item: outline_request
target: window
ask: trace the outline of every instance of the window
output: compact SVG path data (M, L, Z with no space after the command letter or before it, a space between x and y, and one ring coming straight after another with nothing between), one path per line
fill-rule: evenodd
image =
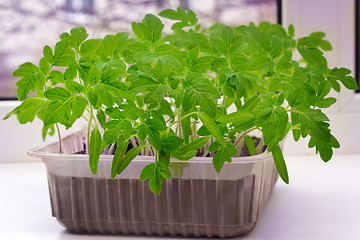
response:
M46 43L51 46L62 32L67 31L72 27L79 25L85 25L91 33L101 35L130 29L131 21L140 21L147 12L157 13L166 8L175 8L179 6L193 9L198 15L204 26L208 26L217 21L232 25L246 24L250 21L257 22L264 21L277 22L277 0L209 0L205 2L201 0L122 0L118 1L104 0L64 0L58 1L36 0L4 0L0 4L0 99L16 99L15 79L11 77L11 73L16 69L18 65L26 61L36 62L41 58L42 48Z
M92 35L91 37L102 36L106 34L129 30L132 21L141 21L145 14L149 12L157 14L163 9L180 7L193 9L198 15L202 25L206 27L215 22L223 22L230 25L246 24L250 21L257 23L261 21L269 21L274 23L278 21L278 0L152 0L59 0L55 1L41 0L1 0L0 5L0 99L11 99L16 100L15 78L11 77L12 72L21 64L27 61L37 63L42 55L42 47L46 45L53 46L62 32L68 31L73 27L81 25L85 26ZM42 143L41 134L42 124L38 121L31 125L18 125L16 117L12 117L6 121L0 121L0 151L2 155L0 161L26 160L31 158L26 156L26 151L35 146ZM0 115L1 119L19 103L15 101L0 101Z

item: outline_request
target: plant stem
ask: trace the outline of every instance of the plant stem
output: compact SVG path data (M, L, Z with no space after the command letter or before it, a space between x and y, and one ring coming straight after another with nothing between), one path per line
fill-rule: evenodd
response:
M90 151L88 151L90 144L90 135L91 123L93 119L93 109L91 105L90 106L90 118L88 123L87 136L87 147L86 151L87 153Z
M58 135L59 145L58 143L59 147L59 153L62 153L62 144L60 130L58 124L59 123L54 124L56 125L57 133L58 131Z
M181 107L179 107L178 110L178 131L179 129L178 135L181 139L182 138L182 134L181 121L182 120L181 115Z
M262 149L264 145L264 142L263 137L260 142L256 148L256 149L257 154L260 154Z
M168 128L170 128L177 123L180 123L181 121L182 120L196 113L194 112L192 112L185 115L181 117L179 117L180 116L179 111L178 109L178 112L178 120L173 122L173 123L170 124Z

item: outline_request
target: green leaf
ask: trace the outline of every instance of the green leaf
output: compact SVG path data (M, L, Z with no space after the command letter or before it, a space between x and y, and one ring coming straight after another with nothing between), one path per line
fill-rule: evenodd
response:
M181 20L181 18L176 11L175 11L171 9L166 9L162 11L159 14L159 16L167 18L173 20Z
M291 122L292 126L295 126L300 123L299 120L299 114L294 112L291 112ZM292 129L293 137L296 142L300 139L301 133L302 132L298 129L294 129L296 128Z
M162 140L161 147L163 149L168 151L172 151L176 149L181 146L181 145L184 141L185 140L176 136L170 136Z
M210 38L210 42L212 47L217 51L225 55L229 54L228 53L228 50L223 41L220 40L215 38Z
M114 179L118 173L119 172L120 162L127 150L129 141L127 140L121 140L117 141L117 147L113 158L111 170L111 178Z
M72 98L71 105L72 112L74 116L74 117L79 118L82 116L88 103L87 100L82 97L77 95Z
M52 85L56 85L58 83L64 83L65 81L63 73L59 71L55 70L51 71L51 72L49 76L49 80L50 78L51 80Z
M257 155L256 154L256 150L254 142L250 136L246 135L244 138L245 142L251 156Z
M318 101L316 106L320 108L328 108L335 103L336 103L337 99L336 101L336 98L330 97L326 98L325 98L319 101Z
M265 51L270 52L271 52L271 45L270 40L267 34L260 30L261 29L252 28L247 30L246 29L246 34L251 38L257 42Z
M103 126L106 130L104 133L104 140L107 145L114 143L119 137L121 133L121 131L123 127L123 120L111 120L104 123Z
M185 153L190 151L197 150L204 146L208 141L211 137L210 136L208 137L204 137L196 139L193 141L183 146L178 149L177 148L177 152L181 153Z
M150 45L148 43L140 42L135 42L133 43L132 43L127 46L131 51L138 52L150 52Z
M43 99L30 97L26 99L21 103L21 104L5 116L3 119L4 120L8 119L10 116L16 114L19 122L20 124L24 124L28 122L32 122L37 114L39 110L42 106L45 100Z
M56 43L55 48L52 65L61 67L65 66L69 66L73 63L75 62L75 52L71 49L68 41L64 40L63 40Z
M100 78L100 72L97 66L94 66L90 69L89 74L89 82L93 85L97 84L99 82Z
M218 122L223 123L231 123L238 124L246 122L252 119L253 119L253 114L247 111L239 110L236 112L234 112L227 115L221 117L217 119Z
M223 41L226 48L229 49L232 41L234 37L234 32L232 28L228 26L224 26L224 28L222 30L221 36Z
M133 148L129 150L123 158L119 161L118 174L121 174L131 162L136 156L138 156L142 149L148 146L149 145L145 145L141 146L138 146Z
M33 75L40 70L39 69L39 68L33 64L29 62L27 62L25 63L20 65L12 74L13 77L24 77L29 75Z
M207 37L204 35L199 33L191 32L189 34L190 39L194 42L196 46L200 47L203 51L207 51L211 50L211 46L209 41Z
M91 170L94 175L96 175L98 163L99 161L101 150L101 136L100 132L96 126L91 133L90 138L90 146L88 146L89 150L89 165Z
M271 55L273 59L277 58L278 57L282 54L282 50L283 46L281 39L276 35L273 35L271 38L270 46L271 50Z
M303 89L301 88L297 88L295 91L290 93L287 100L288 100L289 105L292 107L299 105L303 103L305 93Z
M156 162L158 163L156 164L158 169L158 171L162 177L164 177L166 179L171 179L172 175L170 169L164 164L160 162Z
M163 30L164 26L159 18L152 14L146 14L144 19L142 23L138 23L137 26L138 29L142 34L145 40L149 41L150 43L154 43L158 41L160 39L161 35L161 31Z
M350 89L351 90L357 90L359 88L357 83L355 79L351 76L347 76L345 77L340 80L346 88Z
M141 181L145 181L150 178L153 173L154 173L154 170L156 167L155 163L151 163L147 165L143 168L143 169L140 175L140 179Z
M65 80L65 86L71 93L80 94L78 93L83 93L85 91L85 87L77 82L71 80L67 80L66 82Z
M266 71L266 70L270 65L271 61L270 58L266 57L258 57L260 58L255 58L251 63L248 68L248 71Z
M172 110L169 102L164 99L163 99L160 104L160 110L164 115L168 115L170 118L174 118L175 116L173 110Z
M210 116L203 112L196 112L196 113L199 117L201 121L207 129L215 138L220 144L223 147L225 147L226 143L225 145L224 137L219 128L216 124L215 122Z
M229 152L222 148L221 147L215 155L214 154L213 161L213 165L216 171L219 173L223 167L225 161L230 162L231 162L231 156Z
M18 81L16 82L17 90L17 98L21 101L25 99L28 96L29 92L35 90L35 79L33 75L28 75L26 76L25 76Z
M49 136L53 136L55 132L54 125L49 125L51 126L43 126L42 131L42 138L44 142L46 140L46 136L49 135Z
M288 33L290 37L294 37L295 35L295 30L293 25L291 23L288 28Z
M92 54L99 46L101 42L101 40L99 39L90 39L83 42L80 47L80 53L82 56Z
M46 106L44 113L44 117L43 121L45 126L59 122L63 119L66 113L66 110L69 106L70 102L66 101L50 101Z
M307 63L311 65L326 64L326 60L323 56L323 52L317 48L306 47L302 46L298 46L297 48L299 52Z
M132 125L130 121L125 119L124 121L123 119L122 126L122 133L125 139L131 138L130 137L132 132Z
M216 142L211 143L211 145L210 145L208 150L210 151L208 152L215 152L222 146L218 143L220 142L214 141Z
M171 152L171 156L177 159L182 161L186 161L191 159L197 155L198 151L196 150L191 150L187 152L182 152L184 151L179 152L178 150ZM170 164L171 166L171 163Z
M176 72L180 73L182 70L182 66L179 60L176 58L170 55L164 55L159 58L166 64L170 65L174 70Z
M281 150L279 146L276 146L272 148L271 151L275 164L280 176L284 182L288 184L289 183L289 179L287 169L283 155Z
M70 30L70 40L73 47L78 50L80 45L88 36L86 29L83 27L77 27Z
M66 100L70 98L70 93L66 88L58 87L54 87L56 88L52 88L44 92L44 95L47 99L52 100Z
M51 64L53 63L53 52L51 48L47 45L43 48L43 53L46 60Z
M41 71L44 75L47 75L49 71L50 67L48 62L45 57L44 57L40 59L39 63L39 67Z
M140 176L140 180L143 181L149 179L149 185L150 189L154 194L159 195L161 191L161 185L164 180L164 176L168 178L169 176L171 179L171 172L165 169L167 168L168 170L168 167L163 165L159 162L155 162L157 163L152 163L147 165L142 171L141 175Z

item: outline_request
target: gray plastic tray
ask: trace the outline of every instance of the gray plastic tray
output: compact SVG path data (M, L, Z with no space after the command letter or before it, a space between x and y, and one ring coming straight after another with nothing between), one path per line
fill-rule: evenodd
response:
M58 154L58 144L54 143L43 146L30 151L29 155L40 158L46 164L52 211L53 216L67 229L78 232L125 234L170 235L220 237L224 238L237 236L247 233L253 229L260 213L271 194L278 176L271 154L265 153L256 156L233 158L232 163L225 163L224 167L219 174L213 168L211 158L197 157L185 162L173 160L183 168L183 174L177 178L173 173L173 179L163 183L161 195L156 196L149 190L148 181L143 182L138 179L144 166L153 161L153 157L145 156L139 156L133 160L126 170L114 180L110 178L112 156L104 155L100 158L97 175L93 175L89 168L87 154L70 154L83 150L85 140L83 132L77 132L63 139L64 154Z

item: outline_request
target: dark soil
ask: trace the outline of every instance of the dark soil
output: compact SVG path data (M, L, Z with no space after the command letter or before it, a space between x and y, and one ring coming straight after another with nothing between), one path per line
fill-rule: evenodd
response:
M115 144L112 148L110 144L105 150L104 149L102 154L110 155L114 155L117 148L116 142ZM248 148L246 144L243 144L239 156L242 157L250 156L250 154ZM141 145L136 139L135 141L135 146L134 143L130 140L129 139L129 144L126 152L135 147ZM256 148L261 141L261 138L256 137L251 137L254 142ZM143 155L152 156L152 152L148 149L144 155L142 151L139 155ZM74 153L77 154L86 154L86 144L84 144L84 150ZM204 149L199 149L198 152L197 157L202 157L203 155ZM205 157L210 157L214 155L216 152L214 153L208 153ZM266 150L266 146L265 144L261 152L263 152ZM232 141L233 143L236 141Z

